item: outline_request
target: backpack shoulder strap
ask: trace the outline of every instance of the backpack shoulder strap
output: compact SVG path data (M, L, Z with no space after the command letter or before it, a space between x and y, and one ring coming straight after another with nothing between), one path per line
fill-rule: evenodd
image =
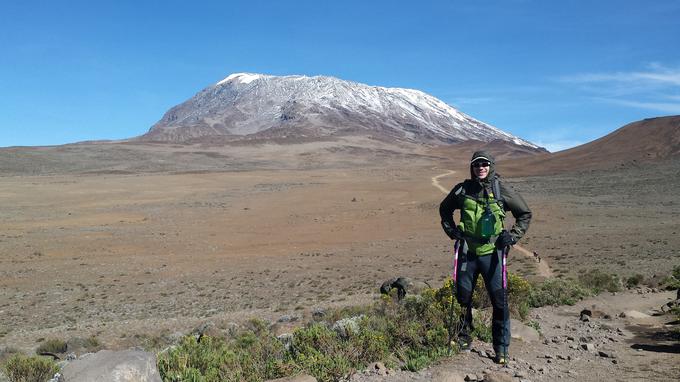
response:
M494 178L491 185L494 198L502 209L504 210L505 204L503 196L501 193L500 182L500 180L498 176L494 176Z

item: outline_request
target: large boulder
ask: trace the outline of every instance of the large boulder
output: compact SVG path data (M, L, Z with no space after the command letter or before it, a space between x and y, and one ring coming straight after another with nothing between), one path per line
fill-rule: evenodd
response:
M161 382L161 378L156 365L156 356L152 353L137 350L115 351L103 350L93 354L89 355L68 363L62 370L62 374L64 382L89 382L93 381L104 382Z

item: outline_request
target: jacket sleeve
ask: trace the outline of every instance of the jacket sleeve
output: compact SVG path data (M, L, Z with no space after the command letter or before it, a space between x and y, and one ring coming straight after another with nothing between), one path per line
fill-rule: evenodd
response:
M504 185L502 181L500 184L500 190L504 200L506 211L510 211L515 219L515 222L510 231L511 234L516 241L522 238L527 231L529 227L532 216L532 213L527 204L520 194L508 185Z
M456 226L455 222L453 218L453 212L457 209L461 209L459 194L461 193L463 185L462 183L456 185L440 204L439 211L442 223L448 222L452 228Z

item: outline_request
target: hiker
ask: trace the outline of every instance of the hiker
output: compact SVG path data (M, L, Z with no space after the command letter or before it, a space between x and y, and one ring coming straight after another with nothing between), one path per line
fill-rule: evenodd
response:
M473 329L472 320L472 295L479 273L483 278L493 307L492 328L493 344L496 362L504 364L508 361L508 349L510 341L510 326L506 292L503 287L502 262L503 251L516 243L527 231L531 218L531 211L521 196L501 180L499 175L495 173L495 160L488 152L478 151L473 154L470 164L470 178L455 186L442 202L440 206L441 224L445 232L450 238L461 242L457 268L456 297L463 310L460 319L461 330L458 337L458 344L462 351L470 351L472 342L471 333ZM516 220L510 231L504 229L505 211L510 211ZM460 220L457 226L452 215L454 210L460 210Z

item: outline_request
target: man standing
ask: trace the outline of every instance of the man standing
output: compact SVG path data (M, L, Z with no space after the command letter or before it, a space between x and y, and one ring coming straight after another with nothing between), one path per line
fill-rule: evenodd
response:
M462 244L457 269L456 297L463 310L461 317L461 332L459 336L459 345L462 350L470 350L472 339L470 335L473 329L472 322L472 295L478 275L482 275L493 307L492 330L495 361L504 365L508 360L508 349L510 341L510 325L506 291L503 285L503 253L510 246L515 244L527 231L531 218L531 212L523 198L507 185L502 184L499 175L495 174L494 157L483 151L478 151L473 154L470 164L470 178L455 186L440 205L441 224L446 234L453 240L460 240ZM516 219L510 231L504 230L505 211L510 211ZM460 220L457 226L454 220L453 212L460 209Z

